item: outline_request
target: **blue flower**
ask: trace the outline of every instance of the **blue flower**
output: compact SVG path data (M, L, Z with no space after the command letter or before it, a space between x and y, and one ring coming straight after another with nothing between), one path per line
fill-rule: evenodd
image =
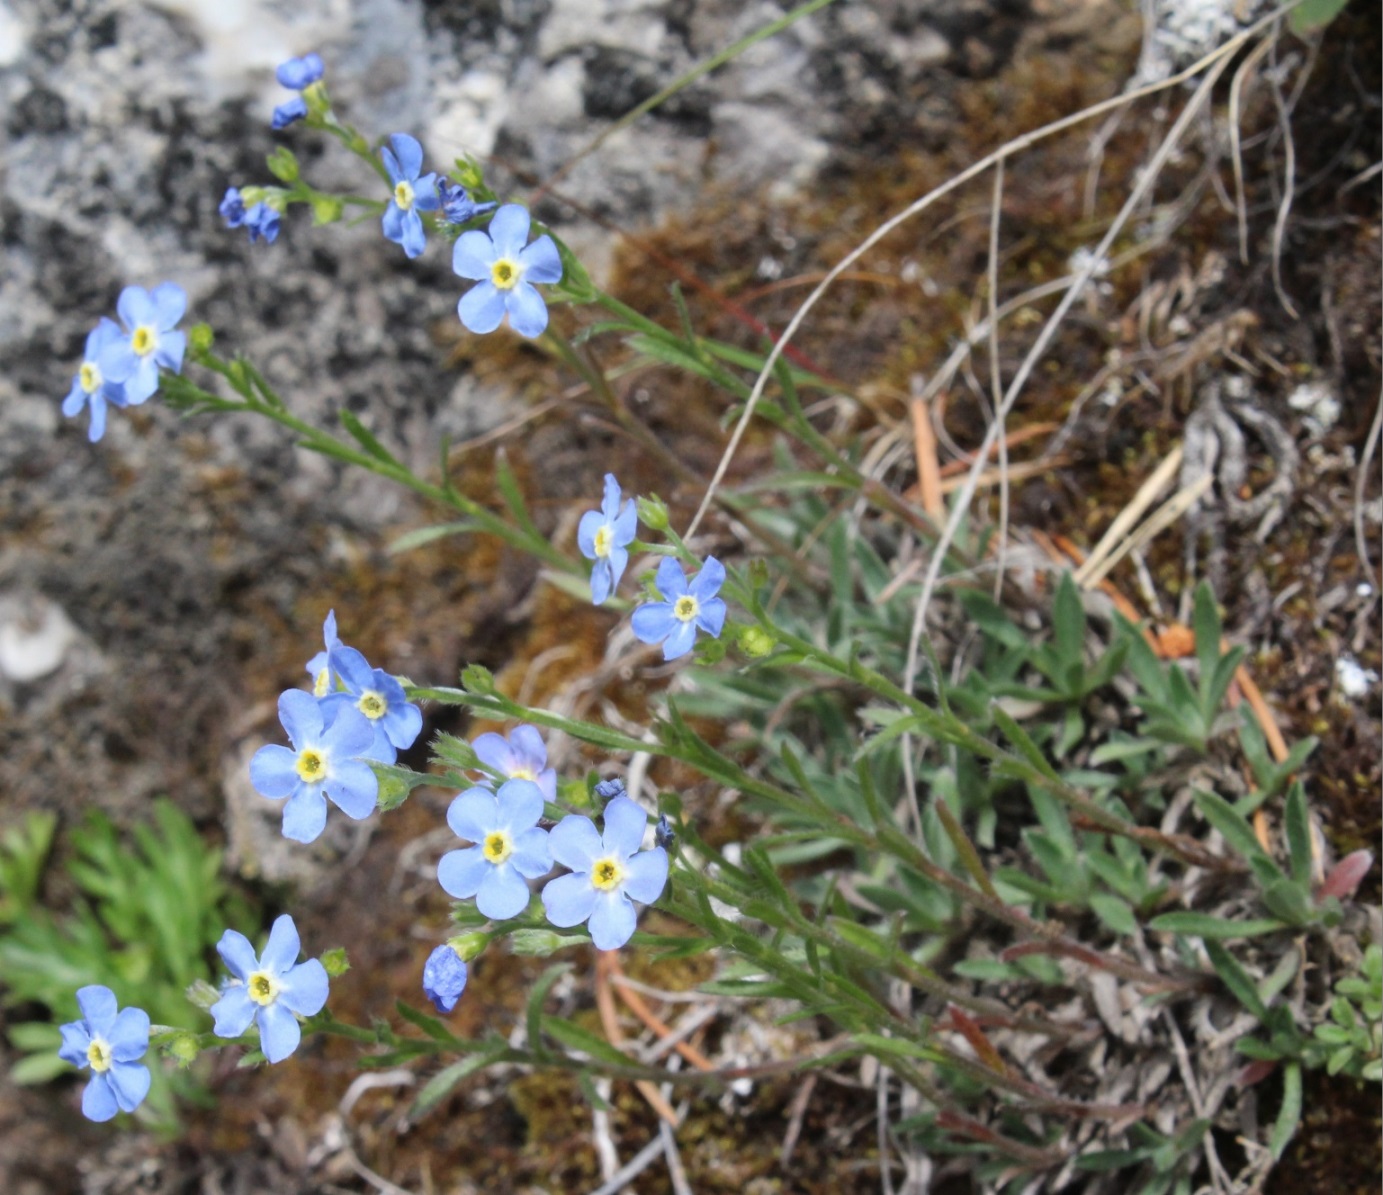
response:
M536 783L546 801L556 802L556 771L547 767L547 751L539 732L532 725L522 724L514 729L506 738L494 732L486 732L477 737L471 744L482 763L507 778L528 780ZM486 778L478 783L489 788L490 781Z
M524 878L539 878L552 867L547 831L537 827L544 805L542 793L534 782L520 779L507 781L496 793L481 787L470 788L455 798L448 810L447 823L458 837L478 845L449 852L438 862L438 880L446 892L458 899L476 898L477 909L485 916L498 921L516 916L526 908L530 893Z
M62 403L62 413L69 418L75 416L87 405L90 409L89 440L94 443L102 438L106 425L107 404L122 407L127 405L123 386L107 379L100 368L99 359L103 350L120 339L122 335L119 326L104 316L86 339L83 362L73 380L72 388Z
M324 63L320 56L314 52L298 58L293 58L282 64L276 70L276 78L282 86L301 92L321 79L324 73ZM274 129L282 129L307 116L310 110L304 96L300 94L275 108L271 122Z
M150 1069L137 1061L147 1053L151 1021L147 1013L133 1006L119 1012L115 994L103 985L88 985L77 990L76 999L83 1019L60 1026L62 1044L58 1052L61 1059L83 1068L89 1066L94 1074L82 1096L82 1112L91 1121L102 1122L112 1119L118 1111L133 1112L145 1098L151 1086Z
M281 130L302 119L306 118L309 110L305 99L299 95L275 107L271 120L271 127L276 130Z
M598 782L594 787L593 791L595 796L600 798L604 803L626 795L626 788L623 780L617 777Z
M525 337L538 337L548 325L546 302L531 283L555 283L561 280L563 269L555 244L547 234L526 245L531 223L528 212L518 204L499 207L487 231L470 230L458 237L453 250L453 269L460 277L480 282L460 299L457 312L464 327L479 335L497 329L507 312L511 327Z
M281 694L278 704L280 720L294 748L272 745L260 748L250 762L250 776L256 790L270 799L288 799L283 812L283 836L302 843L314 842L326 825L327 797L352 819L364 819L375 809L379 788L375 774L362 757L368 756L375 742L374 726L357 710L349 706L336 710L332 720L311 694L291 689Z
M219 213L225 221L227 228L245 227L251 244L262 238L268 243L273 243L278 234L282 215L266 202L259 202L246 209L243 197L237 188L231 187L226 192L218 208Z
M367 756L383 763L393 763L397 757L397 750L411 747L422 728L422 715L419 707L408 702L402 685L384 670L371 667L360 652L350 647L336 647L329 650L330 668L345 686L345 692L329 694L321 699L322 709L327 712L353 708L365 717L373 728L374 742Z
M382 224L384 237L402 246L409 259L419 257L425 246L425 230L418 212L435 210L439 205L435 172L420 177L423 155L419 142L410 135L400 133L390 136L391 149L381 149L381 156L393 187L393 196L383 216Z
M656 579L657 588L665 600L643 604L634 611L631 621L633 632L640 641L651 644L662 641L664 660L679 658L692 649L698 628L714 637L720 636L726 615L726 604L716 596L725 578L725 569L713 556L707 559L689 586L680 566L672 557L664 557L657 570Z
M444 943L434 949L425 964L423 975L423 990L438 1012L445 1015L453 1011L465 988L468 976L467 965L451 945Z
M324 74L324 62L317 52L311 52L304 56L290 59L276 68L276 78L283 87L299 91L322 78Z
M627 545L634 540L637 530L637 513L633 501L627 501L620 510L621 489L614 475L607 473L604 478L604 496L600 511L589 511L582 515L578 528L578 546L584 557L595 561L591 576L592 602L601 605L617 586L628 562Z
M226 191L221 202L218 207L218 213L224 220L227 228L232 229L240 227L244 222L246 210L240 191L235 187L230 187Z
M337 633L337 623L333 608L328 614L323 624L324 650L316 654L306 665L306 669L313 680L313 695L319 698L325 697L334 690L335 684L330 666L331 652L342 647L342 642Z
M174 329L186 310L186 292L175 283L162 283L151 292L136 286L126 287L119 296L116 308L127 335L106 345L100 353L99 367L103 377L122 385L127 405L138 405L158 391L160 366L180 373L186 342L185 334Z
M439 177L436 183L443 220L450 224L458 225L495 208L497 204L493 202L477 203L473 201L464 187L444 177Z
M301 1031L295 1014L312 1017L325 1006L329 989L328 975L321 961L313 959L297 964L301 942L292 917L284 913L275 920L261 958L257 957L248 938L233 930L226 930L217 944L218 953L235 978L224 988L222 998L210 1007L216 1035L235 1039L247 1031L252 1021L258 1024L261 1051L270 1063L278 1063L292 1054L301 1042Z
M556 927L567 928L588 921L592 941L599 950L615 950L626 943L634 931L637 917L633 901L651 905L661 895L668 876L668 856L662 846L640 851L647 820L640 805L626 797L615 798L605 808L603 837L590 819L580 815L567 815L548 835L554 860L570 868L572 873L553 880L543 888L541 897L548 920Z

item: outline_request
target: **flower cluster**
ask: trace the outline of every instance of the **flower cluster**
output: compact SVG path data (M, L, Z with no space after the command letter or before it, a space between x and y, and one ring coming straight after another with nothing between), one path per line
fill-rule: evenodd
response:
M239 188L232 187L227 189L218 209L228 228L245 228L252 244L261 239L270 244L278 237L281 219L281 213L265 199L258 199L247 207L244 196Z
M317 53L313 52L301 57L291 59L279 66L276 71L276 77L281 86L299 92L293 98L276 107L270 124L278 131L309 115L309 103L305 93L324 76L324 62Z
M360 652L343 644L337 635L334 611L327 615L323 628L325 648L308 663L314 691L288 690L279 698L279 718L292 746L267 745L252 758L249 775L256 790L270 799L285 800L282 825L285 837L304 843L313 842L325 828L328 800L353 819L364 819L374 811L378 797L378 781L368 762L394 763L398 751L412 745L422 728L421 709L409 702L400 683L382 669L372 668Z
M116 309L122 325L104 317L87 337L83 361L62 404L63 415L71 418L85 407L90 409L89 440L98 442L104 434L108 405L123 408L144 403L159 389L160 367L180 373L187 339L176 327L186 310L186 293L180 286L167 281L150 292L139 286L126 287L119 296Z

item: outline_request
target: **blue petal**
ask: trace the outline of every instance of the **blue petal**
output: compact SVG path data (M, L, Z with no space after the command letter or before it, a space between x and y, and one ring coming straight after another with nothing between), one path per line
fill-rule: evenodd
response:
M113 1059L118 1062L134 1062L146 1053L149 1045L150 1021L148 1013L138 1007L128 1007L119 1013L108 1036Z
M392 199L382 216L381 228L385 238L395 243L402 244L405 233L404 223L405 219L405 212Z
M672 614L673 606L667 602L650 602L637 607L631 617L631 628L638 639L645 643L652 644L664 641L681 623Z
M366 689L373 687L374 677L374 670L362 653L352 647L342 647L332 652L332 665L351 694L358 696Z
M723 628L726 616L726 604L721 598L712 598L701 604L696 621L698 626L707 633L718 638Z
M494 732L485 732L472 741L471 745L478 759L486 766L506 776L510 775L519 765L516 761L513 749L504 737Z
M627 858L639 851L647 824L647 818L643 809L632 799L622 796L611 800L604 810L604 832L602 838L604 851Z
M306 1016L316 1015L324 1007L329 993L329 980L325 967L318 959L309 959L280 975L280 1001L293 1012Z
M236 984L226 990L220 999L209 1010L214 1019L213 1031L218 1037L236 1038L246 1032L253 1021L258 1006L251 1000L244 984Z
M64 416L71 418L78 414L85 406L88 396L81 384L80 374L74 376L72 386L68 394L63 401L61 409Z
M696 633L696 625L694 621L673 620L677 624L663 643L663 656L665 661L670 661L690 652L694 645Z
M596 560L595 543L595 535L607 522L606 516L600 511L588 511L582 515L578 525L578 548L584 557L591 560ZM73 394L81 397L80 382L74 380ZM80 410L80 403L73 410L69 411L64 403L64 413L71 415Z
M506 308L503 294L490 281L481 281L463 296L458 303L458 315L463 325L472 333L484 334L494 331L503 320Z
M414 259L421 255L425 248L426 242L425 230L418 212L412 208L403 215L402 227L403 235L400 243L409 259Z
M229 187L226 192L218 208L218 213L224 220L227 228L232 229L240 227L243 222L245 213L245 206L239 190L234 187Z
M98 324L88 335L85 348L85 360L91 361L97 359L101 350L109 344L116 342L123 336L121 329L115 322L107 317L102 317Z
M126 401L130 405L139 405L146 401L157 391L159 382L158 367L153 355L138 359L134 372L125 379L113 379L124 384Z
M603 604L608 597L613 587L613 577L608 560L596 560L590 578L592 603L598 606Z
M513 867L507 863L490 867L489 873L482 881L476 896L477 909L484 915L494 920L504 920L517 916L526 908L531 894L526 883Z
M545 302L537 290L525 280L521 280L509 292L505 301L511 327L520 334L530 339L537 338L546 329L549 317Z
M414 207L422 211L433 211L439 207L439 200L437 188L437 175L433 172L416 179L414 183Z
M417 179L421 171L423 152L420 144L411 134L397 133L390 136L390 143L404 177L410 181Z
M176 373L180 373L186 348L186 335L180 331L172 330L161 333L158 349L153 356L159 365Z
M288 914L282 914L274 921L268 941L260 957L260 967L276 976L280 976L287 972L296 962L300 953L300 938L292 917Z
M493 243L496 258L517 257L525 246L531 223L528 211L519 204L506 204L497 210L489 227L489 236Z
M513 751L516 767L523 767L536 772L545 767L547 760L547 749L540 733L534 726L527 724L520 724L510 732L508 739Z
M323 623L323 633L324 647L329 651L342 645L341 641L338 636L337 622L333 607L329 612Z
M708 557L690 585L690 593L702 604L715 597L724 582L726 574L723 566L715 557Z
M267 745L259 749L251 760L249 776L256 791L269 799L282 799L290 796L301 782L296 770L297 753L281 745Z
M276 1001L259 1009L256 1018L260 1034L260 1047L269 1063L277 1063L287 1058L297 1049L301 1039L301 1030L292 1012L285 1006Z
M627 862L623 891L633 899L645 904L651 904L657 900L665 887L669 865L667 853L662 847L656 847L633 856Z
M372 722L374 734L373 740L369 748L361 755L361 759L379 762L386 764L394 764L397 759L397 750L390 741L383 720Z
M533 879L546 875L553 865L549 843L549 831L535 827L516 836L514 842L514 852L510 860L513 867L523 876Z
M147 1095L151 1085L151 1074L148 1067L131 1062L116 1062L105 1075L121 1111L131 1113L141 1104Z
M185 290L176 283L164 282L154 288L150 298L155 310L157 328L163 332L171 331L182 318L186 311L187 297Z
M636 537L638 524L636 504L632 501L625 503L624 508L615 522L613 540L614 544L620 547L627 546Z
M589 872L595 861L603 856L604 850L601 837L590 819L582 815L571 814L565 817L549 832L549 845L553 858L559 863L577 872Z
M525 269L525 276L533 282L546 284L559 282L562 278L563 268L560 255L551 237L543 235L522 250L518 257Z
M77 1021L65 1024L60 1027L61 1043L58 1053L60 1058L78 1067L86 1067L89 1063L88 1051L92 1038L84 1022Z
M334 716L320 738L321 746L330 751L332 758L329 766L333 771L345 760L364 754L374 742L374 725L348 698L343 702L328 702L325 698L318 704L324 719L327 712L334 711ZM307 693L302 695L314 701Z
M656 574L656 585L663 598L672 603L679 597L687 595L688 587L682 568L675 558L666 556L660 561Z
M82 1112L89 1119L96 1122L104 1122L113 1118L119 1109L117 1100L108 1080L108 1072L93 1076L83 1093Z
M296 96L275 107L271 119L271 127L276 130L281 130L304 118L308 115L308 106L305 100L300 96Z
M499 812L495 796L490 790L479 787L475 787L460 794L451 803L446 816L447 824L460 839L479 844L489 833L498 828Z
M355 760L333 761L331 776L321 785L329 798L341 811L354 820L361 820L374 813L378 800L378 778L368 764Z
M288 800L284 807L282 821L282 833L284 837L297 842L308 843L315 841L325 827L327 816L327 804L319 785L310 787L303 785Z
M602 950L613 950L625 945L635 930L637 917L632 902L620 891L598 894L590 916L588 928L595 948Z
M477 281L490 279L491 267L496 259L495 248L489 236L481 230L471 230L461 234L455 242L453 252L453 270L460 277Z
M235 977L243 981L247 980L250 973L260 968L258 958L251 943L243 934L231 929L226 929L218 942L216 949L225 964Z
M320 55L314 52L303 56L292 58L280 65L276 70L276 78L282 86L295 90L301 90L320 79L324 72L324 65Z
M282 693L278 701L278 712L281 724L296 749L300 750L315 743L321 736L324 726L324 717L317 700L307 693L297 690L288 690Z
M500 786L496 795L498 807L498 820L494 828L504 830L514 835L534 826L541 817L543 810L543 796L536 783L526 779L511 779Z
M422 728L423 720L421 710L415 705L408 703L396 706L391 703L388 714L381 720L392 745L400 750L407 749L415 742Z
M156 324L156 311L150 295L143 287L130 286L123 289L117 301L117 311L127 331L132 332L138 325Z
M613 474L607 473L604 477L604 486L601 510L607 520L613 522L618 516L621 497L621 487Z
M623 546L613 546L610 551L606 561L606 565L610 576L611 589L616 588L628 562L629 554Z
M97 392L91 396L91 414L88 435L89 441L93 443L100 441L104 434L106 422L107 410L106 403L101 393Z
M124 382L133 376L141 363L141 359L134 351L128 338L122 336L119 340L107 344L100 352L97 362L98 367L103 377L115 382Z
M437 874L439 883L448 894L458 899L473 898L492 867L484 857L482 846L474 846L469 848L447 852L438 863Z
M563 875L548 883L542 890L541 897L547 919L551 924L560 928L567 928L584 922L592 913L598 893L591 883L589 873Z
M77 1003L91 1036L107 1037L114 1025L117 1016L118 1006L116 998L112 990L104 985L87 985L77 990L75 994Z

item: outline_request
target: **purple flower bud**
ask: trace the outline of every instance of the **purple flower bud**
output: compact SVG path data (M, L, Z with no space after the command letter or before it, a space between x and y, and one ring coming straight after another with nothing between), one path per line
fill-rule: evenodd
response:
M464 990L467 982L467 966L450 944L442 944L435 948L425 963L423 975L423 990L440 1014L448 1014L454 1009Z

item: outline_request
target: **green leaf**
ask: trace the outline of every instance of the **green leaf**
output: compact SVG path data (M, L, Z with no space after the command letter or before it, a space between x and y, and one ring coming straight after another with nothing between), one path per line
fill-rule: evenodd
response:
M549 992L561 976L571 969L572 963L557 963L547 968L535 983L528 999L526 1013L527 1034L529 1049L538 1054L545 1052L542 1034L543 1017L542 1006Z
M1019 751L1022 756L1044 776L1053 781L1059 781L1058 774L1034 741L1012 716L997 702L991 702L990 711L996 725L1004 735Z
M501 1041L491 1050L470 1055L446 1067L428 1080L419 1092L409 1112L409 1119L416 1122L443 1101L465 1078L489 1065L506 1047Z
M9 1078L16 1086L27 1086L38 1085L49 1082L64 1073L71 1073L74 1068L68 1063L59 1058L56 1052L46 1053L34 1054L23 1057L12 1066L9 1072Z
M1204 946L1212 964L1221 980L1243 1007L1262 1022L1268 1021L1269 1014L1251 977L1217 940L1205 940Z
M1239 921L1219 918L1197 912L1170 912L1154 918L1147 927L1155 931L1197 936L1209 940L1229 940L1259 936L1288 928L1282 921L1265 919L1247 919Z
M1137 922L1133 910L1127 902L1116 896L1100 893L1090 895L1089 902L1091 908L1105 925L1116 933L1123 935L1133 935L1137 929Z
M1280 1160L1287 1146L1295 1134L1299 1125L1302 1108L1302 1080L1300 1063L1288 1062L1283 1071L1283 1096L1281 1109L1271 1135L1269 1145L1274 1160Z
M1083 664L1086 624L1086 616L1079 592L1071 573L1067 571L1063 573L1056 592L1053 608L1053 621L1054 647L1061 669Z
M1195 589L1192 626L1199 669L1202 692L1207 689L1221 656L1222 625L1214 595L1208 582L1202 581Z
M1230 804L1213 792L1197 790L1193 794L1195 802L1207 819L1224 838L1228 845L1248 861L1267 860L1275 872L1281 876L1280 871L1263 850L1246 818L1237 813Z
M1312 860L1310 824L1304 787L1300 782L1292 783L1285 805L1284 819L1288 842L1291 873L1292 879L1300 885L1308 885L1310 881Z
M390 554L399 554L445 537L473 532L479 529L479 524L472 520L459 521L419 528L401 535L390 543L387 550Z
M541 535L529 515L522 490L503 450L497 452L494 459L495 483L506 506L519 524L533 535Z
M423 1031L426 1035L434 1040L451 1045L459 1040L438 1019L412 1007L399 998L395 1003L396 1010L401 1017Z
M541 1020L543 1031L568 1049L583 1052L595 1060L616 1066L630 1066L633 1060L609 1041L565 1019L544 1015Z
M1299 35L1309 33L1322 28L1331 23L1345 7L1350 0L1304 0L1290 14L1288 23L1292 32Z

